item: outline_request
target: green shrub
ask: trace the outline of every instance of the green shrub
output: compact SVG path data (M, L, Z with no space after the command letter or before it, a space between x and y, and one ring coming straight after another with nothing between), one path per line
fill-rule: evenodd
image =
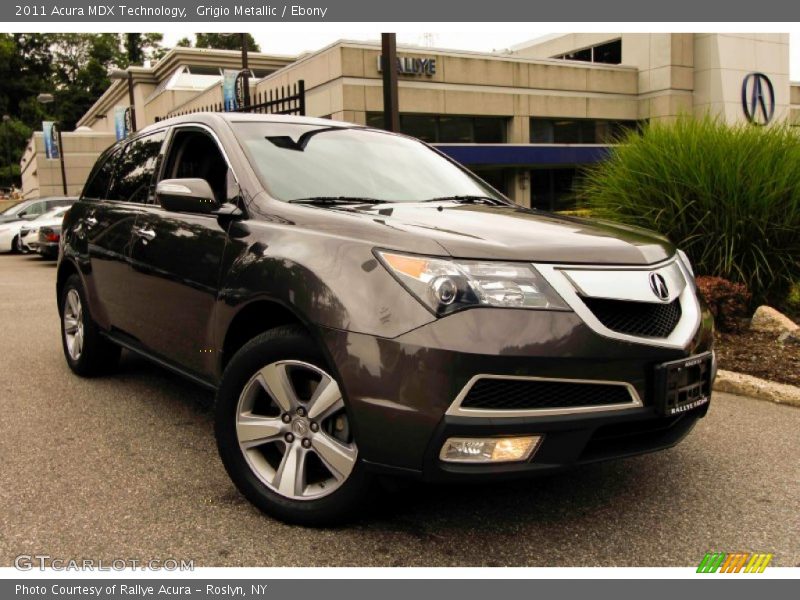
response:
M791 282L800 279L800 133L787 126L760 127L751 125L729 126L711 118L697 119L683 117L670 124L653 124L645 127L640 134L631 134L612 150L608 160L590 169L580 186L581 203L596 216L656 230L666 235L689 255L698 275L716 276L746 285L755 303L784 300Z

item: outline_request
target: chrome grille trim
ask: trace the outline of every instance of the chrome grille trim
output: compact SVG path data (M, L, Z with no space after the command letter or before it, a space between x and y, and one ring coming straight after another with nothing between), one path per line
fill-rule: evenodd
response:
M618 266L533 263L535 268L588 327L598 334L608 338L629 342L673 349L683 349L691 340L697 331L701 321L701 313L693 278L677 256L654 265L644 266ZM682 313L681 318L671 333L664 338L645 337L622 333L607 328L592 312L581 299L578 290L566 272L589 271L606 273L613 287L615 273L638 271L645 277L651 272L667 268L673 270L677 267L686 283L678 295ZM625 300L625 289L612 294L615 299ZM630 301L638 301L636 294L631 294Z
M551 378L532 376L523 376L479 374L472 377L462 389L448 409L446 415L450 416L495 418L508 417L527 417L565 415L634 409L643 407L642 401L633 385L626 382L598 380ZM461 405L473 386L481 379L511 380L522 381L535 381L553 383L561 383L620 386L626 388L631 398L631 402L614 404L572 407L525 409L513 409L509 410L499 409L466 408Z

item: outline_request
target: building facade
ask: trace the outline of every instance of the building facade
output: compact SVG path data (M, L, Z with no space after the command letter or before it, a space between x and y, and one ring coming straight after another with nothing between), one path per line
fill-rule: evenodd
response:
M466 165L521 204L548 209L570 209L573 204L573 183L580 169L603 158L609 145L621 134L644 123L674 119L681 115L714 115L730 123L752 121L794 122L800 114L800 87L789 83L789 34L608 33L549 36L515 46L504 52L484 53L402 46L398 48L399 99L401 130L433 144ZM250 65L262 64L251 81L253 94L265 94L304 81L306 114L381 127L383 106L380 44L341 41L296 59L251 54ZM205 70L191 66L200 60L197 52L175 49L146 73L133 69L138 126L166 117L222 104L221 68L239 68L239 53L205 52ZM123 82L116 82L78 123L104 136L113 132L113 109L128 102Z

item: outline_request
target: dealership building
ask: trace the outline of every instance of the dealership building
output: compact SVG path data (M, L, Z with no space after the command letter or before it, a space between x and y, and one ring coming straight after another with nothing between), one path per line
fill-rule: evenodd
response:
M481 53L423 47L398 46L398 89L401 130L432 144L469 167L519 203L546 209L567 209L573 206L573 182L580 169L603 158L618 135L645 122L670 120L682 115L714 115L728 122L800 123L800 85L789 82L789 34L592 33L548 36L517 45L501 52ZM249 54L251 98L267 98L303 83L304 114L381 127L383 104L380 43L339 41L322 49L296 57ZM154 66L130 68L137 125L141 127L167 117L222 106L222 70L241 67L239 52L175 48ZM115 110L129 105L128 81L117 79L80 120L75 131L62 134L69 192L78 194L97 154L115 140ZM42 134L35 134L22 160L23 193L28 197L61 194L62 183L59 161L45 158Z

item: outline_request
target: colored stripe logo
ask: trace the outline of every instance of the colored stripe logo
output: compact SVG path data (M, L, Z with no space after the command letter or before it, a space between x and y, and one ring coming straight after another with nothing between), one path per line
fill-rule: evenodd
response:
M705 554L697 569L696 573L763 573L773 558L773 554L769 553L734 553L710 552Z

